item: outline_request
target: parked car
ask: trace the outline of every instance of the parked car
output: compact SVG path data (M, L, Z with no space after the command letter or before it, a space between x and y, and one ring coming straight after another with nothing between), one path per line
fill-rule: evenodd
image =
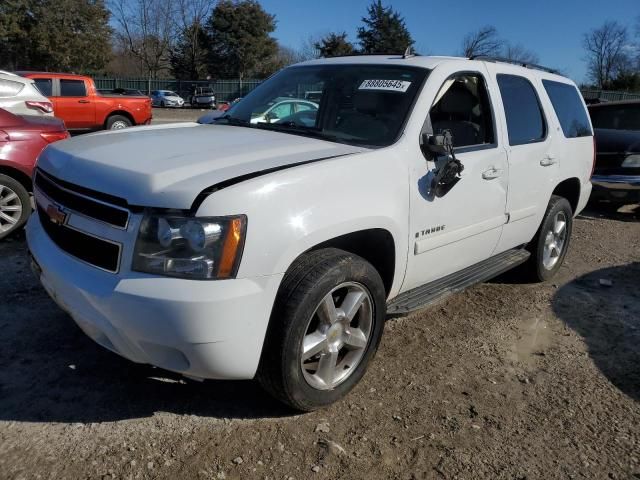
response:
M640 100L610 102L590 105L589 111L595 131L596 149L596 160L594 173L592 179L593 187L592 200L597 201L605 201L615 206L620 206L626 204L640 203Z
M37 157L48 144L68 138L69 134L66 130L62 121L53 117L40 115L19 116L0 108L0 240L21 228L25 223L31 211L31 205L29 193L32 191L31 180Z
M251 123L255 124L260 123L265 123L276 122L293 117L297 115L297 119L307 118L311 118L311 125L315 120L315 114L318 109L318 104L313 102L301 99L288 97L281 97L270 100L268 103L257 107L253 113L252 111Z
M103 95L115 95L136 96L147 96L143 92L137 89L119 88L112 89L98 89L99 93Z
M151 92L152 105L155 107L163 107L161 108L169 107L180 108L184 106L184 99L176 93L172 91L166 90L156 90Z
M192 108L216 108L216 97L214 92L212 88L208 87L197 87L192 90L191 96L190 94L189 99L189 103Z
M29 115L40 115L53 116L53 105L37 88L33 80L24 78L12 73L0 71L0 108L16 114Z
M152 117L151 102L149 98L142 96L138 97L118 95L100 94L91 78L85 76L70 74L42 72L18 72L24 77L33 79L40 91L50 99L53 104L56 117L62 119L69 130L83 130L120 129L132 126L150 124Z
M380 342L386 314L400 315L422 308L450 293L519 265L526 277L540 281L551 279L560 270L570 242L573 220L590 198L594 145L587 109L574 82L558 74L496 61L427 57L374 55L314 60L284 69L257 87L224 117L209 125L160 126L80 137L48 147L41 156L35 178L37 211L28 222L27 237L36 272L54 300L99 344L135 362L148 363L197 379L256 379L278 399L298 410L314 410L341 399L360 381ZM293 107L280 122L254 122L255 118L311 83L324 91L319 108L311 110L313 125L298 121Z

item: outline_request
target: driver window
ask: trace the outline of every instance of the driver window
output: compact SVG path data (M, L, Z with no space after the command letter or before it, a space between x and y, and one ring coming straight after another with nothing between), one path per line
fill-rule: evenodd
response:
M484 79L480 74L466 73L453 76L443 84L430 111L430 119L434 134L442 133L446 130L450 130L452 134L454 147L462 147L488 145L495 144L492 111Z
M273 118L281 119L292 115L292 103L288 102L287 103L283 103L275 107L271 110L270 115Z

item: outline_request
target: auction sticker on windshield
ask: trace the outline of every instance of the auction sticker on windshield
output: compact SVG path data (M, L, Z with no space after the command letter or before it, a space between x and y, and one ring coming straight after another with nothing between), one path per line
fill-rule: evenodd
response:
M387 91L406 92L412 83L408 81L396 80L364 80L360 86L358 90L382 90Z

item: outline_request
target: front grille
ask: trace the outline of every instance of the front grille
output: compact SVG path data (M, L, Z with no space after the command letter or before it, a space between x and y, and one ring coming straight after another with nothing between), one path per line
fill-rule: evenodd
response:
M79 260L113 273L117 273L120 257L120 245L83 233L67 226L53 223L45 211L38 204L37 211L43 228L54 243L61 249Z
M129 214L128 210L103 203L92 199L79 192L82 187L77 187L58 180L38 169L35 179L35 185L52 200L58 204L83 215L103 222L119 228L126 228L129 220ZM118 203L123 202L117 198Z

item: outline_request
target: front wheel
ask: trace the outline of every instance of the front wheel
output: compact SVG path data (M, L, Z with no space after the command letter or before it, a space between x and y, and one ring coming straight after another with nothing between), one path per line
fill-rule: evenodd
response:
M273 311L257 378L264 388L279 400L298 410L311 411L333 403L347 395L363 376L379 345L384 325L386 298L383 282L373 266L358 256L336 249L324 249L305 254L295 262L284 277Z
M568 249L572 230L573 218L573 211L567 199L556 195L552 196L538 231L532 241L527 248L532 253L529 261L523 266L529 279L536 281L546 281L553 277L562 265Z
M31 211L31 206L29 194L22 184L13 178L5 175L0 175L0 240L21 228L26 222Z

